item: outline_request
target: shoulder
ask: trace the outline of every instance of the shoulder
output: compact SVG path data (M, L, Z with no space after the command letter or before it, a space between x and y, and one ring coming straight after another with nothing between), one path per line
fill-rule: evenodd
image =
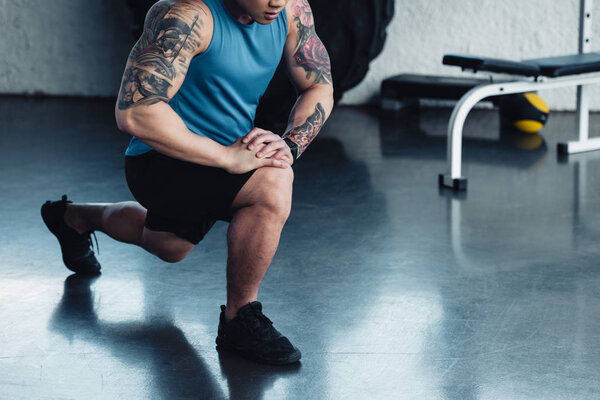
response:
M147 22L161 19L168 15L171 17L176 18L188 19L196 17L205 19L208 18L212 19L212 15L209 8L203 0L160 0L153 5L148 12L146 19Z
M194 53L202 53L208 46L212 37L214 23L212 14L210 9L204 1L200 0L162 0L155 3L148 12L145 23L145 29L152 31L156 36L162 36L167 40L175 35L184 34L196 39L192 42L196 44Z
M311 7L308 0L289 0L286 6L286 12L288 23L288 32L297 32L301 26L306 27L310 27L314 25L314 21Z

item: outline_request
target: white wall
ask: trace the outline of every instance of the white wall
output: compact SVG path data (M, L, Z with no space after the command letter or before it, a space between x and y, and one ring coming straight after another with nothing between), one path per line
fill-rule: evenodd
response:
M381 80L400 73L421 73L441 75L463 75L458 68L444 66L440 63L444 53L460 52L516 59L532 58L577 52L579 0L396 0L396 14L388 30L388 39L383 52L372 64L369 74L361 84L344 95L343 104L359 104L370 101L378 94ZM133 43L128 27L130 18L122 0L0 0L0 93L37 93L76 95L113 96L117 93L126 57ZM573 109L574 90L566 89L540 93L553 109ZM592 107L600 111L600 87L593 90ZM594 17L594 37L600 42L600 17ZM600 46L593 44L593 49L600 52Z
M0 77L0 93L70 95L114 96L118 91L126 59L133 42L132 35L128 32L130 18L122 0L0 0Z
M396 0L396 14L388 29L388 40L381 55L372 62L370 71L365 79L359 86L345 93L342 103L357 104L369 101L379 92L380 82L387 77L402 73L418 73L440 75L473 76L473 74L461 72L459 68L441 65L442 56L446 53L465 53L517 60L575 53L578 49L579 0ZM574 109L574 88L539 92L552 109ZM593 16L594 34L593 51L600 51L600 2L596 1L596 12ZM593 109L600 110L600 85L594 87L591 104Z

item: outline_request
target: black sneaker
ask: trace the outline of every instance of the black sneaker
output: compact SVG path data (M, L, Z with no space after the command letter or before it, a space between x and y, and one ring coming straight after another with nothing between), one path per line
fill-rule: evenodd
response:
M226 307L222 305L216 342L218 351L225 350L232 351L242 356L265 364L282 365L294 363L300 360L301 356L300 350L293 346L290 341L273 327L273 322L262 313L262 304L256 300L239 309L236 317L226 323L225 316Z
M91 238L92 232L80 234L65 223L64 216L68 204L73 202L68 200L65 194L60 201L47 201L41 208L41 214L45 224L48 228L57 238L61 248L63 261L66 267L74 272L84 274L99 274L101 267L95 256L93 249L93 244Z

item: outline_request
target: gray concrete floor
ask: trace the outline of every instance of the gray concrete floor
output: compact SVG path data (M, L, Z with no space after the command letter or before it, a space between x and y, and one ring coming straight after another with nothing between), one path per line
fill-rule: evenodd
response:
M37 100L2 98L0 106L0 399L589 399L600 398L600 270L600 152L559 160L554 149L558 140L574 138L574 115L553 112L542 137L523 137L518 150L515 141L500 141L496 111L476 110L467 121L464 155L469 191L461 196L437 188L437 174L444 171L445 131L449 109L423 109L420 114L381 119L372 109L337 108L326 128L297 166L293 209L277 255L260 292L266 314L303 352L302 364L284 368L262 366L230 356L219 356L214 345L220 303L224 302L225 223L218 223L188 258L179 264L166 264L139 249L98 234L103 274L95 280L73 276L62 266L57 240L46 231L38 212L42 202L67 193L78 202L131 200L123 173L123 154L128 138L115 127L111 102L95 100ZM600 115L592 116L593 135L599 135Z

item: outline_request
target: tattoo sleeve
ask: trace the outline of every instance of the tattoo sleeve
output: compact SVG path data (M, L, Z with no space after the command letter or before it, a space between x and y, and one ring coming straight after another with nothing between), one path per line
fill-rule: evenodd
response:
M285 137L288 138L298 145L298 156L300 156L316 136L322 127L326 119L326 113L321 103L317 103L313 114L309 116L304 123L294 128L285 134Z
M294 21L298 29L298 39L293 57L296 65L302 68L306 73L306 79L321 84L332 84L331 68L329 56L323 44L317 35L315 29L313 14L307 0L300 0L293 8Z
M203 25L202 15L204 11L195 5L185 2L159 1L150 10L147 15L143 34L132 50L123 77L118 102L118 106L121 110L142 105L150 105L162 101L167 101L174 95L175 89L183 80L192 57L202 41L199 28Z

